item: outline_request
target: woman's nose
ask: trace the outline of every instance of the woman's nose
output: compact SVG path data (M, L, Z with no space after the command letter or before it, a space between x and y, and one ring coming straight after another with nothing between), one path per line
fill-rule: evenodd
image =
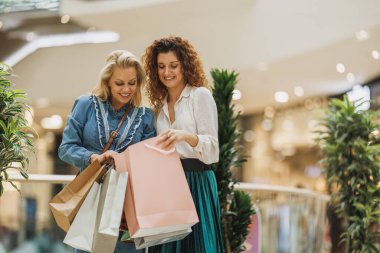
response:
M165 75L169 74L169 67L165 67L164 72Z
M124 85L122 90L125 91L129 92L131 90L131 86L130 88L128 84L126 85Z

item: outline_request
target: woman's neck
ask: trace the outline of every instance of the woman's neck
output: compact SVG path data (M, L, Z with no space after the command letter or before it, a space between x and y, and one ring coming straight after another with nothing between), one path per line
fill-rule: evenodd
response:
M183 90L186 86L185 84L181 85L176 86L178 87L173 87L169 89L168 90L168 102L177 102Z

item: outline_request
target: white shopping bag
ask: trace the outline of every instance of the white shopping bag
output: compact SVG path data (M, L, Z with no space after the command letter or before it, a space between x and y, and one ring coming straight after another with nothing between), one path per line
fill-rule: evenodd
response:
M101 186L98 209L97 213L95 230L92 248L92 253L98 253L113 252L116 245L119 234L119 230L122 214L123 214L124 200L128 176L128 172L123 172L121 173L117 172L113 169L109 169Z
M63 242L68 245L74 248L86 251L91 251L92 247L93 238L95 227L97 211L99 199L100 191L100 184L95 181L90 190L73 221L65 237Z
M192 232L192 228L188 228L183 230L172 232L143 237L139 238L135 238L134 241L136 249L140 249L150 247L157 245L171 242L184 239L186 236Z

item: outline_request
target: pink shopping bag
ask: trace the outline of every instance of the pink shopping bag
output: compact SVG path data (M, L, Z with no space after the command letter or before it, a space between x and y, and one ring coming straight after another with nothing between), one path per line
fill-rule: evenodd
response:
M192 197L185 176L180 160L179 155L175 150L162 150L157 145L157 137L129 146L123 153L114 156L115 165L117 171L128 171L129 175L124 206L124 210L129 231L132 238L137 238L155 235L188 229L199 221Z

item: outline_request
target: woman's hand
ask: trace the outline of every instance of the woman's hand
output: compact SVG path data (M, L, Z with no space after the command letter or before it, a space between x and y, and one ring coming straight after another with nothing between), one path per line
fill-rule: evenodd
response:
M193 147L195 147L198 143L198 136L190 133L184 130L182 130L170 129L158 135L158 143L156 144L161 144L164 149L169 149L174 148L176 143L178 143L182 141L186 141L187 143Z
M110 159L113 159L112 155L118 154L117 152L110 150L109 150L104 153L100 155L98 154L92 154L90 158L90 161L91 163L95 161L96 160L97 160L102 164L106 161Z

